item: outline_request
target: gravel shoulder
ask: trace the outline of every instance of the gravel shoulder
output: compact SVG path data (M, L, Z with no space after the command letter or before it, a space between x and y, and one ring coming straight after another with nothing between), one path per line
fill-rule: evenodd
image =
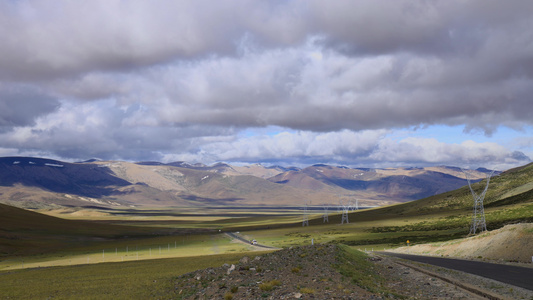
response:
M452 287L457 285L460 287L465 285L477 291L473 293L473 297L479 297L479 295L486 295L480 299L533 299L533 291L507 284L480 276L423 263L382 255L378 255L383 259L405 267L412 270L407 272L419 272L422 279L424 275L432 281L436 278L441 280L439 282L451 283Z

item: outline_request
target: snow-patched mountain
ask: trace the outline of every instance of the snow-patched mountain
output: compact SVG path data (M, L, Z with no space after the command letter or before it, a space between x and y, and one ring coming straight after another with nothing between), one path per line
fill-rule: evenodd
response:
M358 199L360 205L382 205L418 199L458 188L466 184L461 169L449 167L370 169L323 165L314 165L303 169L274 166L269 167L258 164L240 166L218 163L210 166L183 162L175 162L166 164L157 162L89 161L77 163L69 163L41 158L23 157L2 157L0 161L0 202L22 207L35 208L63 206L187 206L250 205L300 205L306 201L317 204L326 203L335 204L344 199L349 200ZM471 176L475 179L485 178L485 171L474 171Z

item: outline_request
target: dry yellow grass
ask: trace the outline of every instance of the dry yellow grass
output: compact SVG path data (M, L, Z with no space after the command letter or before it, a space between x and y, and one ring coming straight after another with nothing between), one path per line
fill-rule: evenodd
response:
M514 261L531 263L533 252L533 223L518 224L508 225L503 228L483 233L476 236L444 242L416 245L407 247L403 247L393 250L395 252L430 255L448 256L466 258L483 258L493 260Z

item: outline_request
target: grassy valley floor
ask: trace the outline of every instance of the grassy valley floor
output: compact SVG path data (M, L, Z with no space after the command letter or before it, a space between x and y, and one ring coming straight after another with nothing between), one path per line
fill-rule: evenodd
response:
M312 245L274 251L160 259L128 262L28 269L0 272L0 299L209 299L405 299L478 299L479 297L448 283L396 263L394 259L387 257L377 257L343 245ZM505 287L504 295L517 298L528 296ZM480 283L486 288L495 283Z
M119 263L106 263L87 265L30 269L0 272L0 281L1 299L170 299L265 299L300 298L305 299L326 297L368 299L382 298L387 299L433 296L443 296L449 299L468 299L469 294L446 286L438 282L432 282L415 291L410 292L405 290L422 281L431 282L426 278L416 274L406 275L404 269L395 265L378 262L363 253L345 246L325 245L298 247L269 253L263 252L217 255L196 257L150 260Z

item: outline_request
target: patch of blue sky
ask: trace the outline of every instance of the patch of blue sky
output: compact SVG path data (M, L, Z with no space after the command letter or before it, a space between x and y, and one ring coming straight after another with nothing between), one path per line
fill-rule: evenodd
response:
M396 140L400 140L407 137L433 138L443 143L452 144L459 144L465 141L470 140L479 143L483 143L490 142L499 144L512 149L520 146L517 141L527 138L531 138L533 131L533 127L529 126L525 127L521 130L516 130L505 126L501 126L491 135L486 135L480 131L474 131L466 132L463 125L454 126L435 125L421 128L413 128L397 131L393 131L390 137Z
M266 127L253 127L247 128L239 132L238 136L242 138L249 138L259 136L267 136L271 137L283 132L296 133L297 131L295 130L277 126L268 126Z

